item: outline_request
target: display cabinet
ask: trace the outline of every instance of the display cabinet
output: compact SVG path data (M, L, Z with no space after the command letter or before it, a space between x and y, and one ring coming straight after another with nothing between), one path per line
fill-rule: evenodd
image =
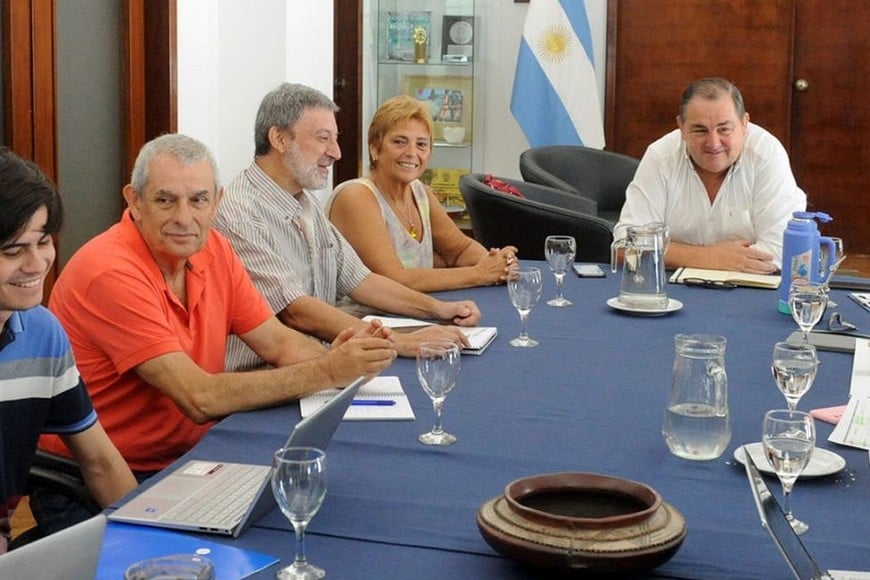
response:
M480 155L474 134L478 23L473 0L373 0L372 10L376 27L377 64L374 68L377 104L400 93L410 95L428 104L435 124L434 143L427 170L422 179L428 183L448 211L461 221L464 207L458 186L460 176L471 171L474 158Z

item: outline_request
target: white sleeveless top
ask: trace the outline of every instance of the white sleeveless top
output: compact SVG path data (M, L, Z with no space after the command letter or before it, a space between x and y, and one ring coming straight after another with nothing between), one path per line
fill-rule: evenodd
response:
M422 221L423 230L419 241L411 237L407 229L396 214L376 185L370 178L364 177L344 182L335 188L326 203L326 212L328 216L333 202L338 193L349 184L360 184L369 189L378 201L387 230L397 255L405 268L432 268L434 264L434 256L430 217L429 199L424 184L418 180L411 182L412 193Z

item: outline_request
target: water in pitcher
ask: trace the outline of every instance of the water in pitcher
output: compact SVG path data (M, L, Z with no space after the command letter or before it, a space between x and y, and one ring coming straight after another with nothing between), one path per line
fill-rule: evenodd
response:
M678 457L694 460L708 460L718 458L727 447L731 438L731 434L727 409L719 409L711 405L696 403L681 403L668 407L663 428L665 441L670 451Z
M618 300L627 307L644 310L659 310L667 308L669 302L666 292L667 280L664 261L664 256L668 241L668 228L663 224L655 222L641 226L627 226L625 238L614 241L611 247L611 265L613 273L617 271L618 253L622 249L622 273Z
M620 288L619 301L629 307L641 309L657 309L666 308L668 304L668 298L665 291L666 279L664 267L661 254L654 250L642 248L629 248L625 250L624 270Z
M678 457L693 460L710 460L719 457L725 450L731 439L728 405L727 378L724 359L726 340L723 336L699 334L679 334L674 337L675 343L675 352L672 387L662 426L662 436L669 450Z

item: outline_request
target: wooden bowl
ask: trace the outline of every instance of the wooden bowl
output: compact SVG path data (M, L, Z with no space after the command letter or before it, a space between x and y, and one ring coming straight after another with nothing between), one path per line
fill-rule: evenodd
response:
M516 480L507 485L503 494L484 503L478 510L477 523L482 535L489 545L503 555L534 567L588 574L636 572L651 569L664 563L674 555L684 540L686 532L685 520L674 507L666 503L656 491L647 485L630 480L592 473L563 472L533 476Z

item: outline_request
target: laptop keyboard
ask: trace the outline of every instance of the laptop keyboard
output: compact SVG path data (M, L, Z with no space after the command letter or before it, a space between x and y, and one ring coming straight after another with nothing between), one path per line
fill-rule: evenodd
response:
M263 481L265 467L240 464L224 465L222 475L203 487L194 494L166 512L161 519L179 521L210 527L232 527L239 521L254 499Z

